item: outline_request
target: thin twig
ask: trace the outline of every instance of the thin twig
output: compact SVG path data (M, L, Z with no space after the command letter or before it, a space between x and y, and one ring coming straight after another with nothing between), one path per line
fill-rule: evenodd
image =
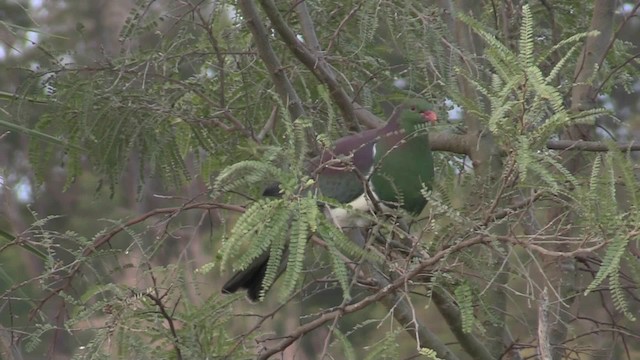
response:
M501 236L493 235L496 240L522 246L523 247L534 251L546 256L569 259L591 254L607 245L611 241L603 241L600 243L591 247L585 248L579 248L572 251L559 251L549 250L533 243L528 240L521 240L514 236Z
M179 344L179 338L176 329L173 317L173 313L175 310L175 306L171 314L168 313L165 304L161 301L169 294L170 288L162 295L160 295L157 283L157 280L152 270L151 265L147 263L148 270L152 281L153 286L152 287L155 295L149 292L145 292L145 296L152 300L157 307L159 311L162 316L167 322L171 332L172 336L173 343L176 354L176 358L179 360L183 359L181 351Z
M622 63L612 69L611 70L607 75L593 94L593 98L595 101L595 99L598 95L604 86L608 81L616 72L624 67L634 60L640 57L640 53L636 53L630 57Z
M140 215L125 223L117 226L108 232L94 240L91 245L87 246L82 253L81 258L87 258L98 250L97 249L108 243L112 238L124 230L151 217L162 214L176 214L184 210L199 209L205 210L218 209L223 209L238 212L245 212L244 208L240 206L213 202L200 202L178 207L163 208L155 209ZM29 319L31 320L36 316L38 312L50 299L64 291L70 287L73 280L84 263L80 261L70 268L69 273L64 277L61 285L54 289L46 296L41 300L36 308L32 309Z
M330 38L330 40L326 50L328 52L330 52L333 47L333 45L337 38L341 30L345 25L356 13L361 7L363 3L364 2L360 2L351 10L339 24L337 28L335 30Z
M546 145L547 148L553 150L577 150L593 152L606 152L612 150L606 143L595 141L573 140L549 140ZM623 152L640 151L640 143L630 142L632 143L619 143L614 145L614 147Z
M255 140L259 143L261 143L269 132L270 131L274 128L278 111L278 107L274 105L271 113L265 124L258 134L258 135L255 136Z

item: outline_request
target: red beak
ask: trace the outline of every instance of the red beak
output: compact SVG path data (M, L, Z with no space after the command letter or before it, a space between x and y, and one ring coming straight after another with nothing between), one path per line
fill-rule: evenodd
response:
M435 124L437 121L437 115L435 112L431 111L426 111L422 112L422 115L426 121L432 124Z

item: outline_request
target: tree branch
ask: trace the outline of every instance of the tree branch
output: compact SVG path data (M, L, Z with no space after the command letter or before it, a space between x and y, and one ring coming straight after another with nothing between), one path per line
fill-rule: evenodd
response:
M420 275L426 268L439 262L451 253L457 252L475 245L491 241L483 236L478 236L450 245L445 246L433 256L420 262L412 269L375 293L366 297L358 302L348 305L324 314L316 319L298 327L283 340L272 348L268 349L258 357L258 360L266 360L272 355L282 351L292 343L302 336L316 329L326 323L347 314L359 311L374 303L379 301L399 288L415 277Z
M475 146L475 142L477 141L477 137L467 134L456 134L442 131L444 132L433 132L429 134L429 139L432 151L443 151L458 154L463 154L470 155L472 152L471 148ZM595 152L606 152L611 150L611 146L605 142L595 141L586 141L580 140L549 140L546 144L546 148L552 150L565 150ZM627 152L640 151L640 143L629 142L631 143L618 143L613 145L613 148L617 149L622 152Z
M553 150L577 150L595 152L606 152L612 150L606 143L594 141L574 140L549 140L546 145L547 148ZM615 148L623 152L640 151L640 143L630 142L632 143L623 143L615 144Z
M474 141L475 137L467 135L455 134L448 132L439 132L435 133L429 133L429 140L431 149L435 151L444 151L459 154L464 154L469 155L471 152L471 148Z
M173 312L170 314L167 310L167 306L163 302L163 298L168 295L170 290L168 290L162 295L159 294L156 278L151 269L151 265L147 263L149 273L152 280L153 286L152 290L155 294L151 293L151 291L144 292L143 295L149 298L157 307L159 312L168 325L172 336L172 340L177 360L182 360L183 358L180 346L180 339L177 333L175 322L173 316ZM176 302L175 306L177 306Z
M256 142L261 143L269 132L274 128L276 122L276 118L278 113L278 106L273 106L272 112L271 113L265 124L258 134L255 136Z
M504 201L501 193L507 185L505 178L500 179L500 174L504 172L501 150L491 134L479 117L470 112L465 112L464 121L469 135L474 137L473 146L469 147L469 155L474 165L475 175L489 185L487 195L494 197L494 206L502 206ZM506 329L507 297L505 289L509 279L509 265L504 256L498 253L487 266L495 272L494 281L491 288L486 293L486 301L492 304L495 311L495 321L489 322L486 327L487 347L493 357L498 358L506 348L504 339L508 337ZM464 53L480 57L483 52L483 43L474 38L471 28L458 18L454 16L452 23L455 39ZM461 74L457 74L458 83L462 95L469 101L481 102L483 99L469 79ZM455 0L457 12L472 16L482 14L482 2L474 0ZM499 223L493 226L492 233L503 235L508 231L505 223ZM476 73L478 78L483 77L475 62L467 62L471 72ZM476 197L471 194L475 206L483 206L481 197ZM506 245L496 244L500 247ZM464 57L460 56L463 62Z
M296 119L305 113L300 98L286 75L282 66L271 45L271 40L264 25L260 20L257 9L253 0L239 0L237 3L246 21L247 26L252 34L260 57L269 71L278 94L287 108L292 119Z
M615 2L608 0L597 0L594 7L591 24L589 32L597 32L597 35L588 37L586 39L585 45L578 61L575 73L575 81L571 96L571 109L575 111L586 110L590 109L594 107L595 89L591 80L594 79L594 73L599 70L598 64L601 59L605 58L609 49L608 45L613 33L613 25L615 6ZM575 128L581 125L575 125L571 128Z
M273 1L269 0L260 0L260 3L267 16L272 23L273 27L283 40L285 44L296 57L301 62L312 72L320 82L326 85L329 90L330 95L340 110L346 121L355 122L355 116L350 97L346 93L339 84L333 72L328 66L324 58L318 56L303 43L298 38L282 17ZM300 20L308 25L304 28L311 41L314 41L318 49L316 50L319 54L319 44L312 28L312 21L306 11L306 6L298 10L298 15L306 18Z
M316 56L318 56L318 63L325 63L324 57L320 56L321 46L318 39L316 34L314 25L310 15L305 1L296 0L292 0L294 8L298 16L304 41L309 46L309 50ZM330 69L326 69L332 74L334 72Z
M373 128L381 126L383 122L369 111L351 100L351 99L337 81L335 75L322 56L316 55L321 53L321 49L317 49L316 54L298 39L293 31L284 20L272 0L261 0L260 3L268 17L271 21L276 31L298 60L309 69L320 82L328 87L330 95L340 110L344 118L348 121L353 121L357 119L368 127ZM315 38L314 32L307 28L311 41ZM299 15L306 16L303 12L298 12ZM310 18L304 22L311 21Z
M401 293L397 290L382 298L380 302L386 307L389 312L393 314L394 319L415 339L418 348L425 348L433 349L440 358L451 360L459 360L457 356L423 323L419 320L415 310L411 303L408 290ZM360 265L364 273L369 277L375 280L378 288L383 288L390 285L389 280L391 277L387 273L367 261L363 261ZM367 242L359 228L354 231L347 231L346 235L352 242L366 246Z
M419 348L428 348L434 350L439 358L450 360L458 360L459 358L452 352L448 346L439 339L437 335L430 331L428 327L419 321L412 306L406 297L408 297L408 291L403 294L396 291L384 297L380 301L388 310L393 312L394 319L400 323L409 333L413 335ZM383 288L390 285L386 277L377 269L372 269L373 277L379 285ZM485 359L492 360L490 357ZM481 357L477 359L483 360Z
M472 355L475 360L494 360L495 358L489 351L473 334L464 332L462 328L462 320L460 312L456 305L441 292L441 290L433 289L431 298L441 314L449 326L450 329L462 347L468 354Z
M622 63L612 69L611 70L601 83L594 93L593 96L597 96L608 81L615 73L626 66L634 60L638 58L640 58L640 53L637 53L631 56ZM637 4L640 5L640 2Z
M613 34L613 25L616 2L609 0L596 0L594 7L589 31L598 34L586 38L585 44L578 59L574 73L575 80L571 95L571 111L578 112L595 108L596 88L592 82L599 68L598 64L600 60L605 58L609 49L608 45ZM557 293L567 307L571 306L576 297L572 296L577 292L577 266L574 258L561 258L557 265L559 276ZM563 309L558 309L555 314L557 318L551 322L549 337L553 359L558 360L564 358L564 349L562 345L568 333L567 325L572 319L571 314ZM586 124L577 124L569 127L562 133L562 140L576 141L581 140L589 141L595 137L595 126ZM563 154L564 161L568 170L575 174L579 173L586 167L587 161L584 156L571 156ZM572 224L578 215L574 211L568 210L564 206L555 208L550 214L551 218L558 218L567 213L567 221ZM576 230L573 226L557 233L556 236L563 236ZM559 241L558 251L563 252L568 248L568 244Z

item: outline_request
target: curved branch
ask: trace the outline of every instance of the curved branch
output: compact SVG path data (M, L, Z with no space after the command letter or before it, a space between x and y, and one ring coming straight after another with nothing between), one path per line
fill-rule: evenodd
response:
M298 327L274 347L268 349L258 357L258 360L266 360L271 356L283 350L302 336L316 329L326 323L347 314L359 311L374 303L381 301L382 299L406 284L410 280L422 274L425 269L437 263L442 260L451 253L459 251L478 244L489 243L490 239L481 235L462 241L450 246L445 246L433 256L420 262L412 269L375 293L366 297L360 301L326 313L312 321Z
M343 116L348 121L355 122L355 114L350 98L337 81L335 75L321 56L316 56L303 42L299 40L294 32L287 24L281 15L273 1L269 0L261 0L260 3L270 21L272 22L274 28L283 40L285 44L298 59L301 62L315 75L317 79L328 87L330 95L340 110ZM308 34L312 40L315 38L315 33L306 27ZM311 18L305 18L302 23L311 24ZM298 11L298 14L305 16L304 11Z
M383 122L378 118L360 105L352 101L348 95L340 85L331 69L322 56L319 48L315 52L311 50L302 42L297 37L293 31L283 19L273 1L269 0L261 0L260 3L270 21L271 21L276 31L293 54L299 61L309 69L320 82L326 85L333 100L346 120L352 122L357 119L370 128L381 126ZM319 46L315 37L315 33L308 26L305 31L310 40ZM297 11L300 16L309 16L303 11ZM310 18L303 21L310 24Z

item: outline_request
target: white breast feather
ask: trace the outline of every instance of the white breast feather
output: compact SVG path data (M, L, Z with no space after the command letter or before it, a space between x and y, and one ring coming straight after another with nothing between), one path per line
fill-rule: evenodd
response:
M373 214L374 208L373 204L367 195L364 193L348 204L343 208L336 208L330 209L330 215L336 225L341 228L352 227L367 227L370 223L370 219L363 216L363 213ZM379 203L378 198L376 200L383 211L389 210L387 207Z
M374 210L373 204L365 192L357 198L348 204L343 208L336 208L330 209L330 216L335 224L341 228L352 227L365 227L370 224L370 220L362 216L362 213L372 214ZM380 203L373 190L373 184L369 183L372 194L382 210L386 212L389 208ZM377 142L373 144L371 157L374 159L377 151ZM365 176L369 177L375 168L373 166Z

